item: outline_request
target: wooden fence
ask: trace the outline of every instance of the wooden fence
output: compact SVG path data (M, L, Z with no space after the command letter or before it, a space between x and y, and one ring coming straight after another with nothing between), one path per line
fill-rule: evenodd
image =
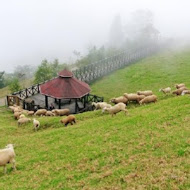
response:
M107 58L98 62L82 67L74 71L73 72L75 77L80 80L85 82L89 83L89 84L102 77L114 71L139 60L152 54L158 51L159 47L155 45L153 47L153 45L151 46L129 51L125 51L125 52L119 54L112 57Z
M74 71L73 72L74 76L78 79L85 82L89 83L89 84L98 79L116 70L126 66L152 54L156 52L160 49L159 46L154 44L154 45L146 47L142 47L134 50L126 51L116 55L94 63L88 65L80 68ZM21 98L21 99L25 99L29 97L39 93L40 91L39 86L47 81L44 82L36 85L34 85L18 92L13 93L12 95L15 95Z

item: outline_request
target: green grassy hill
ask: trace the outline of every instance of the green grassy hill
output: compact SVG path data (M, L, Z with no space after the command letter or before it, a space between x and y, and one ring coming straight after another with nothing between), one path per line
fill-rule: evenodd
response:
M107 114L101 114L101 111L88 112L76 115L77 120L77 124L73 126L63 127L59 121L60 117L42 117L38 118L41 123L41 128L36 134L32 129L32 124L28 124L24 126L18 127L11 112L5 107L0 107L0 144L2 149L7 143L16 143L15 151L17 155L17 171L13 172L9 165L8 168L8 174L4 175L1 169L0 172L0 189L130 189L161 189L165 190L182 189L190 189L190 96L184 96L176 97L172 95L165 96L157 90L160 88L170 86L174 88L174 84L184 82L190 88L190 51L175 52L171 51L147 58L137 63L113 73L96 82L92 86L92 93L97 95L104 96L106 101L113 97L119 96L126 92L135 92L138 90L153 90L158 97L158 103L143 106L133 105L128 107L129 115L125 117L124 113L119 113L113 118Z

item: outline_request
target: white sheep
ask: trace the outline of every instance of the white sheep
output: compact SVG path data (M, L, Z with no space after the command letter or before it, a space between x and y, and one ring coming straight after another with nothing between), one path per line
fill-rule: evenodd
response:
M165 94L170 94L171 92L171 88L169 87L165 88L163 88L159 89L159 92L161 92L161 91Z
M20 116L22 113L20 112L14 112L14 116L15 120L18 120Z
M19 119L27 117L23 114L22 113L19 117Z
M181 95L190 94L190 90L183 90L181 94Z
M47 111L46 114L46 116L55 116L55 114L51 111Z
M92 106L95 106L95 110L100 109L102 109L106 107L107 108L113 107L111 105L105 102L101 102L95 103L97 102L92 102Z
M34 118L33 121L33 126L35 131L37 131L40 126L40 122Z
M112 118L114 114L115 116L118 112L123 111L124 111L126 115L128 111L126 109L126 104L122 103L119 103L115 105L110 108L103 108L103 111L107 111L111 114Z
M15 159L16 153L15 155L13 144L8 144L5 148L0 150L0 166L4 166L4 171L5 175L7 171L6 165L9 163L12 163L13 165L13 169L16 170L16 163Z
M34 115L41 116L46 114L47 110L45 109L38 109L35 113Z
M139 95L143 95L148 96L153 95L153 92L150 90L146 90L148 91L137 91L138 96Z
M186 86L185 85L184 83L180 83L182 84L177 84L174 86L178 89Z
M154 104L157 100L157 96L155 95L149 95L151 96L147 96L138 103L141 105L145 103L149 103L154 102Z
M66 108L67 109L56 109L52 110L52 113L57 116L66 116L64 115L68 116L70 114L70 110Z
M185 90L189 90L185 87L180 87L182 88L179 88L172 92L172 94L181 95L183 94L181 93Z
M34 111L29 111L28 110L27 115L30 116L34 115Z
M25 124L31 121L31 119L25 117L23 118L22 118L18 120L18 126L23 125L21 124Z
M127 94L129 93L124 93L124 95L128 100L129 101L134 101L138 102L146 96L144 95L138 95L133 93Z
M128 100L125 96L119 96L121 97L113 98L109 101L115 104L122 102L123 103L127 104Z

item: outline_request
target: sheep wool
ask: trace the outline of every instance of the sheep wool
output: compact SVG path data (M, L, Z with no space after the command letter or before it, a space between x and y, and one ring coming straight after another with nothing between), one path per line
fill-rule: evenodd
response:
M15 154L13 145L12 144L8 144L4 149L0 149L0 166L3 166L4 168L4 174L6 174L7 170L6 166L8 163L12 163L13 165L13 169L16 170L16 163L15 158L16 154Z
M143 95L148 96L153 95L153 92L150 90L146 90L148 91L137 91L138 96L139 95Z
M180 83L182 84L177 84L174 86L178 89L186 86L185 85L184 83Z
M162 88L158 91L160 92L164 92L162 93L167 94L171 93L171 88L169 87L165 88Z
M177 96L182 94L183 91L188 89L186 87L182 87L178 89L176 89L176 90L172 92L172 94L176 94Z
M67 116L67 117L62 119L62 120L59 122L64 123L65 127L66 126L70 123L72 126L74 122L75 123L76 123L76 119L74 115L71 115Z
M47 111L46 109L39 109L39 111L38 109L34 115L39 116L45 115Z
M149 103L154 102L154 104L157 100L157 96L155 95L152 95L148 96L141 100L139 103L141 105L145 103Z
M18 120L18 126L23 125L21 124L25 124L31 121L31 119L25 117L23 118L22 118Z
M70 114L70 110L68 109L55 109L51 111L53 112L51 113L53 113L57 116L66 116L64 115L68 116Z
M38 130L40 126L40 122L34 118L33 121L33 126L35 131L37 131Z
M124 96L119 96L121 97L113 98L109 101L113 103L115 104L120 103L122 103L127 104L128 102L128 98Z
M118 112L123 111L125 112L123 113L127 114L128 111L126 109L126 104L122 103L119 103L115 105L110 108L104 108L104 111L107 111L111 114L112 118L114 114L115 116Z

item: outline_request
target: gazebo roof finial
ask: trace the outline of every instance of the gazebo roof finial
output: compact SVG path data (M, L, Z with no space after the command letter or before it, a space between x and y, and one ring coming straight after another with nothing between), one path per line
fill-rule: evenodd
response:
M66 69L63 70L58 73L59 76L65 78L69 78L73 77L73 73L70 71Z

